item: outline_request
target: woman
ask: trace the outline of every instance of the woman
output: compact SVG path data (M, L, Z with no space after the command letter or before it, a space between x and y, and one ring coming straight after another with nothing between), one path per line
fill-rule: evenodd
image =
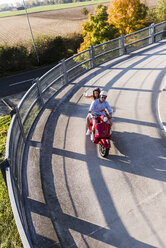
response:
M96 101L94 100L99 99L101 90L99 89L101 88L95 88L93 91L93 95L89 95L89 97L86 92L84 95L84 97L92 99L92 101ZM91 115L89 112L86 118L86 121L88 129L86 133L86 135L89 135L90 133L90 121Z

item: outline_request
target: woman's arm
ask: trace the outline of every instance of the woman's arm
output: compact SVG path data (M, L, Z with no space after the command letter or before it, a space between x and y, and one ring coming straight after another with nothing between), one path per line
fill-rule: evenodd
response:
M83 96L87 98L93 99L93 95L89 95L91 96Z
M94 100L94 99L93 95L88 95L86 91L83 95L84 97L89 99Z

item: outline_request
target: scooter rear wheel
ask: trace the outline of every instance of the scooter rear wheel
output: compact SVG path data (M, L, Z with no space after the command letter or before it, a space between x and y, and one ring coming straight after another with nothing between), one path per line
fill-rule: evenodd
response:
M107 157L109 153L109 148L106 148L100 144L99 145L99 151L101 156L103 157Z

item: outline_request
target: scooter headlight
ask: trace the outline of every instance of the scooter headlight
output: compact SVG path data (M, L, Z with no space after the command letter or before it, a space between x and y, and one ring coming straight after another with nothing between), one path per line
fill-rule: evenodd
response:
M108 121L108 118L107 117L103 117L103 121L106 122Z

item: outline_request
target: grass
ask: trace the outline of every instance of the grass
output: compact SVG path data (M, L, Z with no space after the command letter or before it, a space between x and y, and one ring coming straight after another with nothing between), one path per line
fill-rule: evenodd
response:
M3 248L22 248L23 246L20 239L15 222L12 211L8 195L8 192L1 173L0 171L0 247ZM1 163L4 158L5 154L5 150L7 134L8 128L11 120L10 116L2 116L4 117L0 117L0 161Z
M90 5L94 5L100 3L110 2L110 0L96 0L94 1L88 1L82 2L70 3L64 4L50 5L34 7L28 9L27 11L30 15L30 13L35 13L47 11L57 10L71 8L85 6ZM0 18L5 17L15 16L20 15L25 15L25 10L20 10L18 11L8 11L0 12Z

